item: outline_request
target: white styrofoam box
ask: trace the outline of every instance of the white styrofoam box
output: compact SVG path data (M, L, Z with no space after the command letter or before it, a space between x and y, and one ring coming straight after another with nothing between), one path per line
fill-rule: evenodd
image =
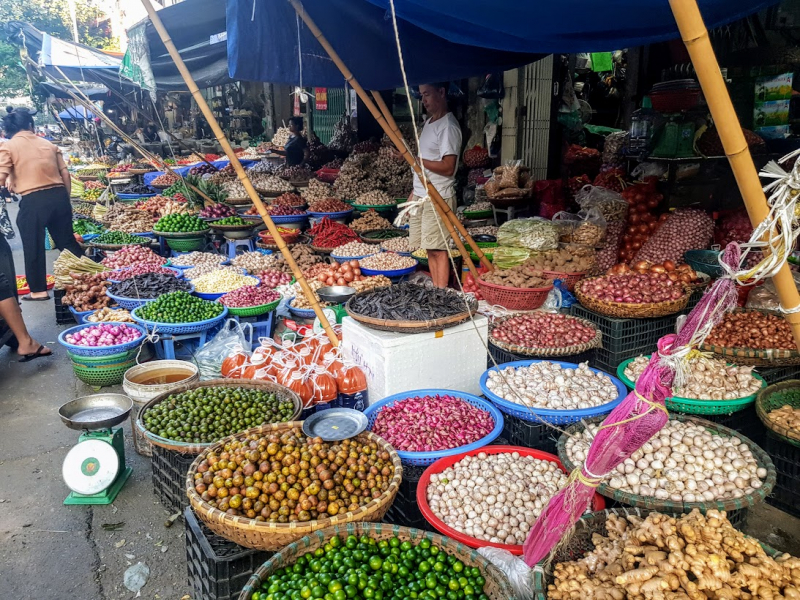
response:
M414 334L388 332L372 329L347 316L342 322L342 348L345 357L352 360L364 370L368 382L369 400L372 403L394 394L418 389L433 388L447 389L481 395L479 380L487 365L486 345L488 334L488 319L481 315L475 315L474 324L469 321L440 331Z

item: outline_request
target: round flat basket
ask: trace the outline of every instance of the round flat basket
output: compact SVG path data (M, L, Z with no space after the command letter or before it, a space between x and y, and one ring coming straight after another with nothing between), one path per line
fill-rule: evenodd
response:
M362 274L368 276L375 276L382 275L391 279L398 278L408 275L415 272L419 263L415 258L415 265L403 269L387 270L372 269L361 267Z
M316 254L325 255L329 255L336 249L334 248L325 248L312 245L314 244L309 244L309 248L315 252Z
M616 398L610 402L599 406L589 408L573 410L559 410L529 407L500 397L490 390L487 385L490 372L501 370L510 367L516 368L528 366L535 363L544 362L541 360L512 361L489 369L482 374L479 383L484 396L494 404L504 413L516 417L525 421L537 423L568 424L584 419L606 415L622 402L628 394L628 390L620 380L599 369L589 368L595 373L602 373L608 376L615 387L618 394ZM563 368L575 369L579 366L574 363L555 361L546 361L559 365Z
M179 324L154 322L143 319L137 314L141 307L131 311L131 317L138 323L145 327L150 331L156 330L161 333L178 334L191 333L195 333L208 330L213 328L224 320L228 313L227 307L224 308L222 313L216 317L207 320L189 323Z
M212 231L227 232L247 232L253 229L256 226L252 223L248 223L239 225L216 225L213 221L209 223L209 226Z
M532 310L540 307L545 301L549 293L553 288L552 282L548 287L538 288L517 288L499 285L487 282L482 279L478 279L477 284L482 296L489 304L502 306L510 310Z
M419 389L392 395L370 405L363 411L368 420L368 429L372 430L379 413L385 408L405 399L417 397L447 395L458 398L469 404L489 413L494 422L494 427L491 432L482 438L472 443L444 450L426 452L396 451L404 465L425 466L430 465L442 458L464 453L481 448L490 444L501 435L504 425L503 414L489 402L473 395L457 391L442 389Z
M136 365L136 359L132 358L126 362L109 366L90 366L80 365L74 362L72 364L74 373L76 377L91 387L103 387L119 385L123 382L125 373L131 368Z
M719 262L720 251L706 250L692 250L686 252L683 257L687 264L696 272L706 274L713 278L717 278L722 276L724 272Z
M89 241L88 246L101 250L112 251L116 251L121 249L126 246L135 245L140 245L144 246L148 245L153 242L152 238L141 237L140 240L142 241L133 241L129 243L125 244L107 244L97 243L93 240Z
M177 252L188 252L200 250L205 246L205 237L198 237L200 238L176 239L166 239L167 246L171 249Z
M501 445L493 445L466 451L437 460L424 471L417 485L416 496L417 504L423 516L437 531L472 548L477 548L488 546L505 550L519 557L523 554L523 545L515 545L495 543L473 537L459 531L449 526L436 516L428 504L427 489L432 475L437 474L454 465L467 456L474 456L481 453L489 455L496 454L517 453L521 456L531 457L536 459L555 463L564 473L568 473L557 456L543 451L519 446ZM605 499L600 495L595 493L592 498L591 513L605 509Z
M670 419L700 425L711 433L740 439L751 451L758 467L767 469L767 476L761 487L750 494L742 497L705 502L678 502L657 499L652 496L635 495L618 489L614 489L605 481L596 489L599 493L624 505L662 512L678 514L687 513L696 508L704 513L710 509L732 511L746 508L764 500L771 492L776 482L776 470L770 457L756 444L736 431L713 422L689 415L671 414ZM558 439L558 455L565 467L571 471L578 466L567 457L566 447L567 438L581 433L585 427L584 423L574 423Z
M691 296L691 291L685 289L683 296L677 299L658 303L641 304L609 302L599 300L586 296L582 291L582 287L586 282L593 281L590 279L581 279L575 286L574 292L581 305L590 310L599 314L615 318L649 318L667 316L677 313L685 309Z
M393 228L392 229L370 230L364 232L359 235L361 242L373 244L379 244L386 240L401 237L409 237L409 230L405 229Z
M235 379L213 379L204 381L194 381L175 387L152 398L141 408L135 423L137 430L151 443L162 448L184 454L198 454L210 448L220 442L198 443L191 443L173 440L159 436L148 430L144 423L143 418L147 411L172 395L205 387L238 388L260 390L270 393L274 393L279 400L288 400L292 402L293 412L286 417L285 423L293 422L298 418L302 410L302 402L297 394L288 388L273 382Z
M203 230L188 232L170 232L152 231L156 235L162 237L167 240L174 239L193 239L202 238L210 232L210 227Z
M694 399L675 396L666 398L666 406L668 410L684 414L705 415L729 415L745 409L755 402L760 391L747 396L730 400L712 400ZM626 376L625 371L629 364L636 359L632 358L621 362L616 371L617 376L630 390L634 390L635 384L630 378ZM766 381L756 373L752 375L761 382L761 391L768 387Z
M280 298L270 303L251 307L228 307L228 311L230 315L234 315L244 317L259 316L270 312L276 309L282 299Z
M393 210L397 207L397 203L390 204L376 205L360 205L355 203L351 206L356 210L360 212L365 212L371 209L375 210L377 212L389 212Z
M773 349L769 350L742 348L727 348L703 343L699 348L700 351L707 352L711 352L716 356L727 360L739 365L772 367L796 365L800 365L800 353L796 350L789 350Z
M482 593L491 600L510 600L516 597L515 592L505 575L496 567L471 548L439 534L401 526L380 523L358 522L351 522L346 524L333 526L313 533L284 548L260 567L250 578L237 600L250 600L257 591L262 589L262 584L279 569L290 567L298 557L323 547L332 536L343 538L352 535L358 537L365 535L381 540L396 537L403 542L408 541L415 545L423 540L427 540L447 554L455 557L466 566L478 568L486 581Z
M125 325L139 332L140 336L136 340L120 344L109 346L85 346L68 343L66 340L66 335L72 335L87 328L98 325L98 323L87 323L69 328L59 334L58 338L58 342L70 352L77 356L96 357L112 355L137 348L144 341L147 334L144 328L136 324L126 323L111 322L106 324L117 326ZM87 311L87 316L95 311Z
M787 405L796 409L800 408L800 380L789 380L768 386L760 391L756 399L756 411L760 419L769 430L786 442L800 448L800 431L788 428L776 422L769 416L772 411Z
M642 521L647 518L650 511L637 508L624 508L604 509L585 516L578 520L567 539L562 541L546 560L534 567L533 574L533 597L537 600L546 600L548 596L548 586L554 583L552 570L554 566L560 563L578 560L595 549L595 535L608 536L609 532L606 526L607 519L612 514L623 518L630 516ZM760 544L766 553L772 557L777 557L780 553L764 544Z
M243 206L252 205L253 201L249 197L237 198L231 198L229 197L224 200L224 202L233 206Z
M402 465L399 457L392 447L380 437L366 431L354 438L364 442L376 443L381 450L388 452L393 466L393 475L387 489L377 498L351 512L341 513L332 517L305 522L280 523L262 522L237 516L231 516L207 504L196 491L194 485L194 475L206 452L197 457L189 469L186 478L186 488L190 503L197 516L215 533L242 546L261 550L276 551L306 535L333 525L341 525L357 521L381 521L397 494L402 477ZM277 424L267 424L227 438L213 446L208 450L218 450L235 438L244 439L251 435L256 436L275 434L280 435L294 429L301 433L301 422L288 422Z
M584 325L590 327L596 331L595 338L590 341L585 343L562 347L543 347L539 348L525 347L514 344L506 343L491 336L492 330L506 321L515 317L517 315L510 315L505 317L501 317L494 319L490 325L489 338L489 343L494 346L512 354L519 355L543 358L559 357L564 356L571 356L582 353L590 349L602 347L602 333L592 322L578 317L568 316L567 319L577 321Z
M351 307L353 300L358 294L350 299L345 305L345 310L349 316L370 328L384 331L406 333L417 333L431 331L437 331L457 325L467 320L477 312L478 303L473 296L466 296L471 310L451 316L427 321L406 321L387 319L383 319L362 315L353 311ZM379 290L373 290L365 293L373 293Z
M541 271L546 277L554 280L558 279L562 280L567 288L570 292L574 291L577 282L584 278L587 274L585 272L577 273L569 273L553 271Z

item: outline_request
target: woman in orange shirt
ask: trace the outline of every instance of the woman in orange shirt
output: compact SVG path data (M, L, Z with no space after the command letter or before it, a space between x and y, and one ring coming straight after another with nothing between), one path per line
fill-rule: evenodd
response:
M70 176L59 149L49 141L35 135L33 117L37 112L22 108L8 107L3 122L6 134L11 139L0 146L0 185L22 196L17 222L24 251L26 276L32 294L22 299L44 301L50 298L46 290L45 227L49 232L59 250L67 249L77 256L84 254L74 237L72 227L72 211L69 199Z

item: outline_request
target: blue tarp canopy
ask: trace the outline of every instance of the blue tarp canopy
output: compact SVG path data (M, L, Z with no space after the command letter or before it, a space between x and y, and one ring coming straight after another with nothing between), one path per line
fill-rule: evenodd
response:
M679 38L678 31L667 0L435 0L395 0L406 71L412 84L461 78L525 65L545 54L612 50ZM298 25L294 10L286 0L227 0L228 65L231 78L297 85L300 81L301 57L303 85L342 86L343 77L305 25L300 24L300 58L298 53ZM302 5L361 84L367 89L390 89L402 84L388 0L304 0ZM777 2L773 0L698 0L707 26L713 28L754 13Z
M90 120L95 118L95 115L82 106L72 106L59 113L59 118L63 120Z

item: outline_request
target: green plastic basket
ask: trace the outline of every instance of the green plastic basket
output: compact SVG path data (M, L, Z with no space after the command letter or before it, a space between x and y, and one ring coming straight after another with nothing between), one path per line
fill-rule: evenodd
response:
M757 373L753 373L754 377L761 381L760 391L742 398L730 400L706 400L677 397L667 397L666 402L667 409L677 413L703 415L728 415L745 409L756 401L757 395L767 387L766 381ZM623 373L627 367L635 358L624 360L617 368L616 375L629 389L634 390L635 384Z
M463 214L466 219L474 220L478 220L493 217L493 210L469 211L464 210Z
M165 238L168 246L173 250L180 252L187 252L201 250L205 244L205 237L199 237L197 238L173 239Z
M787 429L775 423L768 417L769 413L787 404L795 408L800 408L800 380L789 380L771 385L759 392L755 406L757 414L767 429L782 440L796 447L800 447L800 432Z
M228 311L230 315L234 315L242 317L249 317L261 315L268 313L276 309L282 299L280 298L268 304L250 307L240 307L236 308L232 307L228 307Z
M360 212L365 212L371 209L375 210L377 212L388 212L394 210L397 206L397 204L375 205L358 205L360 204L352 204L353 208Z
M77 364L73 362L73 369L76 377L88 385L95 387L104 387L123 384L125 372L136 365L136 360L132 359L116 365L92 367Z
M138 347L129 350L110 355L98 356L93 357L76 355L68 351L67 354L74 364L76 364L87 367L111 366L120 364L134 359L139 351Z

